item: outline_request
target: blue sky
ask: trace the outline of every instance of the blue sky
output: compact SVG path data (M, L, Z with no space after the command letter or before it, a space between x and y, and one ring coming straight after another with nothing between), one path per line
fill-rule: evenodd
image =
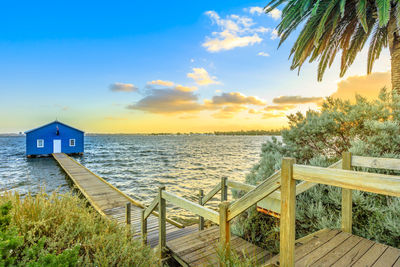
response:
M272 31L279 22L279 8L270 16L259 11L268 3L264 1L96 1L9 1L0 8L0 117L0 132L15 132L27 130L57 118L89 132L148 132L205 131L237 129L262 129L279 128L285 126L285 115L289 112L315 107L318 98L328 96L335 92L339 81L337 66L326 73L323 83L316 82L316 64L305 65L299 77L296 71L290 71L289 50L295 39L294 35L277 51L279 37ZM300 96L306 99L287 107L277 107L273 99L281 96ZM365 63L361 57L344 78L365 74ZM388 71L388 54L384 52L373 71Z

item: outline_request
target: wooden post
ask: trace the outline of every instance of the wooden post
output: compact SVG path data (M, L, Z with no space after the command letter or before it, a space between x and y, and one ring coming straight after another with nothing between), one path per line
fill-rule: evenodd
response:
M199 217L199 231L204 230L204 217L200 216ZM199 205L202 205L203 207L202 202L203 196L204 194L202 189L199 189Z
M142 243L143 245L147 245L147 218L145 219L144 217L145 209L142 209L141 216L141 229Z
M159 241L158 246L159 260L161 265L162 265L162 261L165 256L166 242L166 202L164 198L163 200L162 193L164 189L165 191L165 186L161 186L160 188L159 186L158 197L159 205L158 203L159 214L158 218L159 224Z
M221 247L227 250L228 251L229 250L230 236L230 222L227 220L228 216L228 208L230 203L226 201L219 203L219 219L220 241Z
M126 224L130 226L131 222L131 203L129 202L127 202L125 206L126 213L125 215L126 219L125 217Z
M222 177L221 180L221 202L226 201L227 201L227 196L228 190L227 183L227 179L226 177Z
M294 266L295 235L295 218L296 196L296 183L294 178L293 180L293 164L295 164L295 159L291 158L282 158L281 175L281 207L280 230L280 266L288 267L289 266Z
M342 218L341 227L342 231L350 233L352 233L352 191L353 190L349 189L342 188ZM345 170L351 170L351 153L349 152L344 152L342 155L342 169Z

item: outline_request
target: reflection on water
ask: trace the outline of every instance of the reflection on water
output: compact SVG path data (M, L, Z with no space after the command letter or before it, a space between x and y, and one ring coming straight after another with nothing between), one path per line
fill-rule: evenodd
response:
M165 185L167 190L185 198L197 201L198 189L202 188L206 193L214 187L224 176L237 181L243 181L246 174L259 159L261 144L266 142L270 137L262 136L157 136L120 135L108 135L104 136L86 136L84 156L75 159L135 199L148 205L156 195L158 186ZM62 192L70 189L64 174L52 158L44 158L26 159L25 154L25 137L0 137L0 190L6 190L15 189L24 194L30 191L35 193L41 187L45 186L47 191L52 191L58 188ZM177 208L171 207L167 215L183 219L191 219L193 215ZM211 207L216 207L218 200L209 202Z

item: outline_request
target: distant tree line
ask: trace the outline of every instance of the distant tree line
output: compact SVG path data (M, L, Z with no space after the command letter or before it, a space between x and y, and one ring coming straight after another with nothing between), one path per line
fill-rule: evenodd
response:
M241 130L239 131L231 131L223 132L215 131L214 134L217 135L255 135L269 135L274 136L281 135L281 130L249 130L247 131Z

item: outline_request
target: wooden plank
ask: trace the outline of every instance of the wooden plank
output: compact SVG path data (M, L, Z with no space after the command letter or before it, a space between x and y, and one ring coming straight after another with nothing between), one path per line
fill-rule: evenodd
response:
M295 223L296 191L296 182L293 178L293 164L295 163L295 159L291 158L282 158L281 177L281 208L280 231L280 262L282 266L294 266L294 262L295 238Z
M342 257L331 266L333 266L337 267L350 266L352 265L366 253L374 244L374 242L366 239L362 239L358 244L351 249Z
M218 193L221 189L221 183L218 183L209 193L204 196L202 201L202 205L204 205Z
M297 261L295 262L300 266L310 266L320 259L326 255L331 251L342 244L343 242L349 238L352 235L346 232L342 232L335 236L327 242L323 244L316 249L311 252L304 257Z
M388 247L388 246L382 244L376 243L365 253L365 254L361 256L359 260L355 262L352 266L357 267L366 266L370 266L374 264L385 251Z
M347 253L360 242L361 242L362 238L357 236L350 236L349 238L344 241L344 242L324 256L314 263L315 266L323 266L321 265L329 266L335 263L336 262Z
M296 240L295 242L296 246L298 244L303 244L320 235L322 235L332 230L325 228L320 230L319 230L315 232L303 237Z
M377 267L380 266L392 266L399 260L400 256L400 250L396 248L392 247L388 247L385 251L381 256L381 257L372 265Z
M295 245L296 245L295 254L295 261L297 261L302 258L309 253L309 252L314 250L323 244L327 242L335 236L340 233L338 230L330 230L326 231L319 231L308 236L298 240ZM279 265L280 258L280 254L271 259L269 262L271 264ZM305 240L302 243L301 240Z
M294 173L294 178L298 180L303 180L323 184L341 187L344 188L363 191L392 196L400 196L400 177L388 175L345 170L333 170L325 168L311 166L299 165L295 164L293 167Z
M390 158L378 158L370 157L356 156L352 156L352 166L354 166L370 168L387 169L392 170L400 170L400 159Z
M296 185L296 195L298 195L308 190L316 185L316 183L314 183L306 181L301 181L300 183ZM334 169L341 169L342 167L342 160L340 160L338 161L327 167L327 168Z
M279 188L280 186L279 177L274 177L276 178L266 180L261 183L256 187L252 190L247 193L241 198L230 205L228 211L228 220L230 221L234 218L239 215L250 207L254 205L262 199L266 197Z
M159 200L157 196L156 198L154 198L150 205L145 209L144 215L144 219L148 219L147 218L154 210L157 207Z
M162 198L166 200L179 207L194 213L194 214L199 215L215 223L219 223L219 216L217 212L208 208L202 206L196 203L194 203L181 197L175 195L166 191L162 191Z
M238 182L230 180L228 180L227 183L228 186L233 188L247 192L248 192L255 189L257 186L252 185ZM263 181L269 180L280 179L280 174L281 174L280 170L270 176L266 179ZM280 200L280 192L276 191L267 196L270 198L273 198L279 200Z
M341 212L342 216L341 221L341 230L350 233L352 232L352 190L350 189L342 188L342 208ZM344 152L342 156L342 169L345 170L351 170L351 153L349 152Z

